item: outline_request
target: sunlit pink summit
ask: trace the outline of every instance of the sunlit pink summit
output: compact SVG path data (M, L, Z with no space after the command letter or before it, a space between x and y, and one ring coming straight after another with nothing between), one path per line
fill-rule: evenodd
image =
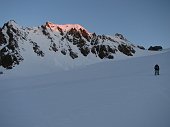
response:
M73 28L79 31L81 28L81 30L85 30L89 33L85 28L78 24L65 24L63 25L55 24L51 22L46 22L46 26L48 27L54 31L58 31L58 28L60 28L65 32L66 32Z

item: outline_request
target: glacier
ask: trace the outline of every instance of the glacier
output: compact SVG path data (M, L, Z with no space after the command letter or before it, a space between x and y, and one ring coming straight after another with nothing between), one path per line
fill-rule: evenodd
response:
M84 66L74 67L76 68L53 71L46 73L38 73L34 74L34 67L29 71L20 71L19 67L17 67L0 75L0 126L3 127L105 127L170 127L169 117L170 118L170 72L169 64L170 66L170 48L159 52L147 53L142 53L140 52L138 57L127 58L123 58L115 60L104 61ZM155 64L160 64L160 75L155 77L153 68Z

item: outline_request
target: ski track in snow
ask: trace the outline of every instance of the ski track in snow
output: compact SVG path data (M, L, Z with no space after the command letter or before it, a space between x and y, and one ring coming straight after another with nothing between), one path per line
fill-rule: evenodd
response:
M109 61L86 66L64 71L53 72L48 74L24 76L16 76L6 73L0 76L0 127L170 127L170 87L169 83L170 71L169 64L170 66L170 51L169 51L159 54L118 61ZM160 64L160 76L154 76L153 68L155 64Z

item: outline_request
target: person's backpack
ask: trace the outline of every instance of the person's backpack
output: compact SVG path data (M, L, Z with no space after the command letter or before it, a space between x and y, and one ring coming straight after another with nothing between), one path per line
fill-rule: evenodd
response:
M157 65L155 65L155 70L159 70L159 66Z

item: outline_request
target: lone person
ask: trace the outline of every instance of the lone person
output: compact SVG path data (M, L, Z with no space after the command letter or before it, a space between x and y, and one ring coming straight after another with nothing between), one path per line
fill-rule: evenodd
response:
M159 65L157 63L154 68L155 70L155 75L159 75Z

